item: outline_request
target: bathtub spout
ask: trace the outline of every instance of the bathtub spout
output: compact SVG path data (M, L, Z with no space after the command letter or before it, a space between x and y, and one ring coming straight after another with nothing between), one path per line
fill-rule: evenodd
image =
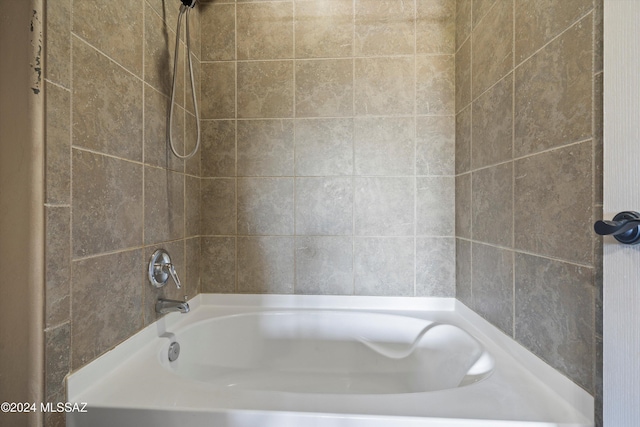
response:
M189 304L185 301L181 301L164 299L159 299L156 303L155 309L157 313L162 314L173 312L188 313L190 310Z

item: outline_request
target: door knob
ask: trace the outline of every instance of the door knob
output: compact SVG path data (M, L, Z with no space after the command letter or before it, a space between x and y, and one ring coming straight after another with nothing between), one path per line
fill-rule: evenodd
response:
M612 221L604 220L595 221L594 228L595 232L600 235L612 235L615 239L624 244L636 244L640 243L640 213L633 211L624 211L615 215Z

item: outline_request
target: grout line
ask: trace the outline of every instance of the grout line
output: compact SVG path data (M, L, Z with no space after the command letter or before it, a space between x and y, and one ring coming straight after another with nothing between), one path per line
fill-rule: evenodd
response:
M515 152L515 108L516 103L515 94L515 56L516 52L515 48L516 44L516 1L513 0L512 5L512 71L506 75L512 74L512 109L511 114L512 122L511 149L512 147L511 157L513 160ZM515 254L512 252L512 336L515 340L516 334L516 271ZM515 161L512 160L512 165L511 169L512 173L511 180L512 187L511 202L511 240L511 246L515 248L515 188L516 184L515 179Z
M49 84L53 86L57 87L64 90L68 92L71 92L71 89L67 87L66 87L61 84L49 79L50 78L44 78L44 81Z
M593 269L596 268L592 265L586 264L546 255L528 251L499 245L487 242L480 241L463 237L455 237L461 240L469 242L473 244L479 244L487 246L498 249L510 251L520 254L532 256L575 266L583 268Z

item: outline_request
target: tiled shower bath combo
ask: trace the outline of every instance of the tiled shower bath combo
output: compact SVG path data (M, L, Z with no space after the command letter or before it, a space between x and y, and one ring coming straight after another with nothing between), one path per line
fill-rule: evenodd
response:
M65 376L83 367L160 318L153 309L157 298L190 299L201 293L455 298L596 398L596 425L600 416L602 324L600 240L590 230L602 209L602 0L364 0L200 1L191 14L191 46L202 134L198 155L184 162L171 154L165 141L179 0L95 1L52 0L45 2L46 190L46 228L45 401L65 401ZM184 35L180 52L172 136L180 152L191 152L197 138ZM149 257L160 246L169 252L184 285L183 289L150 287L145 274ZM46 425L63 425L63 414L48 414Z

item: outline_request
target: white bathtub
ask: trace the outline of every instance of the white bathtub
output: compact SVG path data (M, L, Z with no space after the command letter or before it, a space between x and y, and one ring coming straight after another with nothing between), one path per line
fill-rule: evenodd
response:
M171 313L68 378L68 394L70 402L88 402L88 412L67 414L68 427L133 426L297 427L450 426L592 427L593 398L454 299L296 296L200 295L190 303L192 311L185 315ZM174 342L180 343L181 353L173 363L168 360L169 345Z

